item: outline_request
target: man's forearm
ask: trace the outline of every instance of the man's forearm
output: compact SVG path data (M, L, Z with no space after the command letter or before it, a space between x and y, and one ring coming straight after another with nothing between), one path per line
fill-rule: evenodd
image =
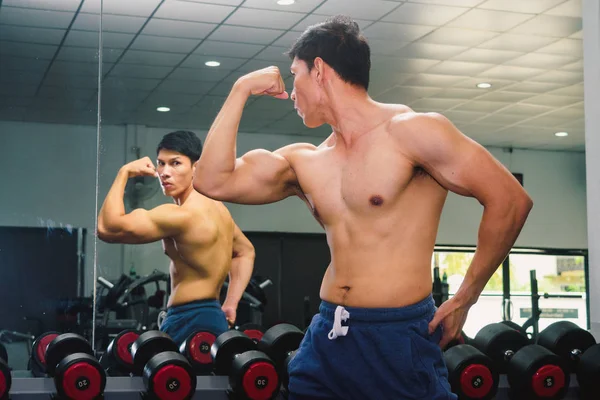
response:
M117 223L117 219L125 214L125 208L123 198L126 185L129 178L128 172L123 168L121 168L118 173L106 197L100 212L99 215L99 224L104 229L110 231L113 226Z
M244 107L249 96L249 91L244 89L242 81L238 81L234 85L229 95L213 123L206 138L203 151L196 170L194 184L196 188L204 188L223 183L231 172L235 169L236 155L236 139L238 130Z
M525 222L531 207L530 202L522 202L517 204L513 203L507 207L502 205L485 207L479 231L477 249L461 285L455 296L460 301L466 305L471 306L476 303L485 286L511 250Z
M230 279L226 298L223 305L230 306L237 306L248 284L252 274L254 263L254 254L241 257L237 257L232 260L232 264L230 272Z

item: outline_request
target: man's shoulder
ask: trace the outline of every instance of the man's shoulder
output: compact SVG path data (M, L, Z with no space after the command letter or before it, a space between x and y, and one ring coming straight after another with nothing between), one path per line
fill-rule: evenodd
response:
M413 110L407 106L399 106L390 120L390 125L393 127L406 128L415 126L415 124L425 124L439 122L445 118L443 115L437 112L420 112Z
M315 151L319 148L312 143L298 142L291 144L287 145L276 150L275 153L283 157L290 162L299 156L301 156Z

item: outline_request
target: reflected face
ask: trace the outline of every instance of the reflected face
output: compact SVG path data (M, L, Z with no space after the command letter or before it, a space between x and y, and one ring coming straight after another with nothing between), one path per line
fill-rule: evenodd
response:
M299 116L302 118L305 125L310 128L318 127L324 123L321 111L322 93L321 88L317 81L315 67L309 72L307 64L303 61L295 58L290 68L291 73L294 77L293 90L290 97Z
M161 185L163 192L166 196L175 197L181 194L192 185L194 170L192 163L189 157L175 151L161 149L157 157L157 171L159 175Z

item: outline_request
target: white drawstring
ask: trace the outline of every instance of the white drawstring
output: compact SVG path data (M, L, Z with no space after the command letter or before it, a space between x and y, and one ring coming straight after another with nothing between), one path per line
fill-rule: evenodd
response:
M160 330L165 319L167 315L167 312L163 310L161 310L158 315L157 320L158 329Z
M341 322L349 319L350 315L348 311L342 306L337 306L335 311L334 318L333 329L329 332L328 337L331 340L333 340L340 336L346 336L349 328L348 326L342 326Z

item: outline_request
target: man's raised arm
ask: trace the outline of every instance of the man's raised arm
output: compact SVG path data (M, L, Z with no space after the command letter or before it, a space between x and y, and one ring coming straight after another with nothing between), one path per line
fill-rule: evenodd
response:
M123 198L126 185L128 179L137 176L155 176L156 172L152 163L148 156L132 162L120 169L106 197L98 217L98 236L100 240L111 243L138 244L155 242L166 237L174 236L181 232L189 222L189 216L186 211L174 204L167 204L159 206L151 210L137 209L128 214L126 213Z
M236 155L236 138L244 106L250 95L267 95L282 99L288 98L281 75L276 67L269 67L244 76L235 83L229 95L212 125L205 142L201 158L197 163L193 184L197 191L216 200L248 204L261 204L275 202L294 194L295 175L286 157L295 145L285 147L275 152L260 149L251 151L239 158Z

